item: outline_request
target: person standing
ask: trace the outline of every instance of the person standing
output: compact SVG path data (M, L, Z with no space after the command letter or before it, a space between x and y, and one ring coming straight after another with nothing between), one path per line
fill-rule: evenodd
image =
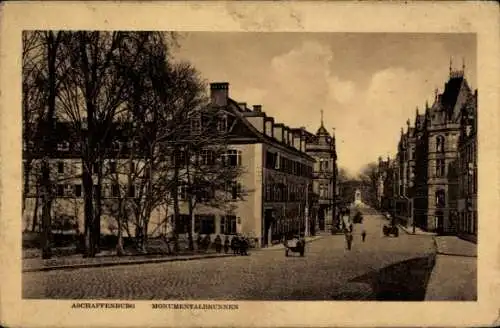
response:
M352 247L353 237L352 233L350 231L346 231L345 235L347 247L348 250L351 250Z
M367 231L363 230L361 235L363 243L364 241L365 243L366 236L366 232Z

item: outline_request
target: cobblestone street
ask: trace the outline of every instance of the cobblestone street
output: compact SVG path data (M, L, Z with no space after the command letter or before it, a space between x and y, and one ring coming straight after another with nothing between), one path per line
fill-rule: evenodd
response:
M305 257L285 257L283 249L255 251L248 257L239 257L124 266L30 273L23 274L23 297L28 298L86 299L202 299L227 300L234 299L257 300L356 300L385 299L422 300L425 294L425 287L431 268L428 260L433 255L432 238L428 236L416 236L401 234L399 238L382 237L382 225L387 222L378 215L365 215L364 224L355 226L355 237L352 251L346 250L343 235L327 236L308 244ZM366 242L362 244L360 234L363 228L368 232Z

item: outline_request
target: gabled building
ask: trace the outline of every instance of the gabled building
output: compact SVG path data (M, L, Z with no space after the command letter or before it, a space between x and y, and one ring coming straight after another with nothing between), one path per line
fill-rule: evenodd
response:
M476 197L473 178L467 176L466 161L472 168L469 172L475 172L475 137L473 133L476 114L477 92L473 93L464 76L464 70L454 70L450 67L449 78L441 94L436 88L434 101L430 107L426 101L424 114L420 114L417 107L413 128L408 120L406 134L402 129L395 163L393 167L394 189L393 212L399 223L408 226L417 226L425 230L445 234L452 234L466 229L468 234L474 234L474 205L469 206L470 214L466 214L467 204L474 204L471 200ZM470 140L467 136L467 126L470 133ZM463 146L463 156L458 155ZM470 187L470 194L465 190Z
M458 182L457 161L462 109L474 96L464 76L464 70L452 70L451 65L449 77L441 94L437 92L433 103L426 114L427 150L427 220L423 224L422 228L440 233L455 233L457 229L457 220Z
M237 152L245 172L239 180L250 192L246 198L235 203L232 213L215 213L212 209L215 225L214 234L224 234L218 227L221 219L230 214L232 219L236 221L235 228L231 233L240 233L252 235L256 238L258 245L265 246L281 241L284 236L291 233L306 233L311 231L314 221L309 214L314 206L313 188L312 179L315 159L306 153L307 133L303 128L292 128L276 121L274 117L268 116L263 110L262 105L254 105L252 109L248 108L246 103L238 102L229 97L229 83L211 83L211 105L225 110L228 114L228 124L233 130L229 140L230 148Z

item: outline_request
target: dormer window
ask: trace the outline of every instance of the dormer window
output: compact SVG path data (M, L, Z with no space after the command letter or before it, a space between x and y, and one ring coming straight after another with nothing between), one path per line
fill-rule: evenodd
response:
M226 114L225 114L221 116L217 123L217 128L218 132L222 133L226 133L228 128L228 119Z

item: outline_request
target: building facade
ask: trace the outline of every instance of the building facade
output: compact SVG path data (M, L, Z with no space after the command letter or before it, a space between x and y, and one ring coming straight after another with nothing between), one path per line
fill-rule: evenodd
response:
M313 173L313 192L316 196L317 200L317 207L315 210L317 221L317 228L321 231L331 231L336 224L337 194L338 190L337 185L337 177L338 173L337 160L337 156L335 144L335 137L334 133L331 135L324 126L322 118L320 126L315 134L307 133L306 151L308 155L315 159L315 163Z
M477 206L477 188L478 184L477 173L477 90L474 95L462 109L462 113L459 138L458 153L458 172L459 188L458 211L458 229L457 233L461 236L474 242L477 242L478 223Z
M450 68L449 77L441 94L436 88L434 100L430 107L426 102L424 115L416 111L414 127L411 127L408 119L406 134L402 128L396 159L393 166L393 212L399 223L407 226L416 226L424 230L444 234L462 233L474 237L477 232L477 212L475 203L477 198L476 168L477 144L475 133L477 112L477 91L473 92L464 76L464 67L460 70L454 70Z

